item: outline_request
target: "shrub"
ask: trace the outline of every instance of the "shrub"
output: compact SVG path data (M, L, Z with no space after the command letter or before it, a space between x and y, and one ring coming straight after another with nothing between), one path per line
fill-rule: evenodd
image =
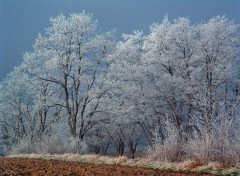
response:
M49 137L45 137L41 140L36 140L38 139L33 140L25 139L20 141L17 145L13 146L11 152L10 150L10 154L14 154L31 153L48 153L53 154L74 153L78 153L83 154L87 152L87 146L85 142L75 138L64 138L61 136L57 135L55 136Z
M156 140L154 149L148 149L147 153L147 157L153 160L158 160L171 162L180 161L184 161L188 160L195 161L198 163L206 164L212 162L222 163L227 166L238 166L240 162L240 131L238 127L239 123L237 120L231 121L227 118L221 117L221 116L217 119L221 121L216 121L213 123L213 127L211 135L202 132L201 136L193 138L186 140L179 137L180 136L178 131L170 125L166 128L167 138L162 144Z

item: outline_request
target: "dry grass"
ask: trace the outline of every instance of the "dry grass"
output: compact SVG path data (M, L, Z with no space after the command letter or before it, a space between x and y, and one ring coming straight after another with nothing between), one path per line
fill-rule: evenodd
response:
M128 159L127 157L123 156L119 157L118 157L116 161L116 165L117 164L121 165L127 163Z
M201 164L195 161L189 160L182 163L179 163L178 166L179 169L182 170L188 170L195 169L197 167L201 166Z

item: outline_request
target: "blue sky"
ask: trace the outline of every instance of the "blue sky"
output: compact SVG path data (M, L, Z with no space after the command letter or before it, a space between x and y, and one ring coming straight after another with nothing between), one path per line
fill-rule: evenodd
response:
M132 31L137 29L142 30L147 33L150 25L154 22L160 22L167 13L170 19L176 18L182 16L190 18L193 23L200 22L201 20L205 21L217 15L225 15L229 18L235 20L236 23L240 24L240 0L0 0L0 81L16 66L22 62L23 53L27 51L32 51L32 46L39 32L40 33L44 33L44 29L49 26L49 17L57 16L58 14L62 13L66 15L73 12L80 12L84 10L88 13L92 13L98 21L98 25L101 31L108 31L116 28L116 34L119 39L122 33L131 33Z

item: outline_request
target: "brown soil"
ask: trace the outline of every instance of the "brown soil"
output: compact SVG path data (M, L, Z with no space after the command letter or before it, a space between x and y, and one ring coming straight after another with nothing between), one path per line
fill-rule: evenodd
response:
M145 176L149 175L154 176L200 176L198 175L205 176L210 176L211 174L196 173L180 171L176 172L169 170L161 171L163 170L156 169L137 167L132 167L116 165L111 165L97 164L89 163L71 162L67 161L49 160L32 159L14 158L0 158L0 175L3 176L15 175L22 176L27 176L31 175L36 176L36 175L49 176L53 176L68 175L75 176L79 175L84 176L95 176L99 175L108 176L112 175L113 176Z

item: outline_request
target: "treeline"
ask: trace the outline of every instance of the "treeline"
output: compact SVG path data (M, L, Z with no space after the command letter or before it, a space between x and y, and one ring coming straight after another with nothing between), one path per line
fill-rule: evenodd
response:
M239 115L240 72L239 67L239 42L238 25L225 17L217 16L206 22L192 24L188 18L180 18L170 21L166 16L162 22L151 25L149 35L139 31L135 31L131 34L122 34L122 41L116 41L114 32L100 33L97 27L97 23L91 14L83 12L67 16L61 15L50 19L51 25L44 35L39 34L34 45L34 51L25 53L22 64L14 69L3 81L0 88L0 139L3 154L14 153L48 152L53 153L76 152L83 153L85 152L107 154L109 147L114 148L118 155L123 155L127 148L130 157L134 158L139 141L146 141L149 147L148 154L151 158L173 161L180 161L186 159L198 160L202 162L217 161L228 163L236 163L240 162Z

